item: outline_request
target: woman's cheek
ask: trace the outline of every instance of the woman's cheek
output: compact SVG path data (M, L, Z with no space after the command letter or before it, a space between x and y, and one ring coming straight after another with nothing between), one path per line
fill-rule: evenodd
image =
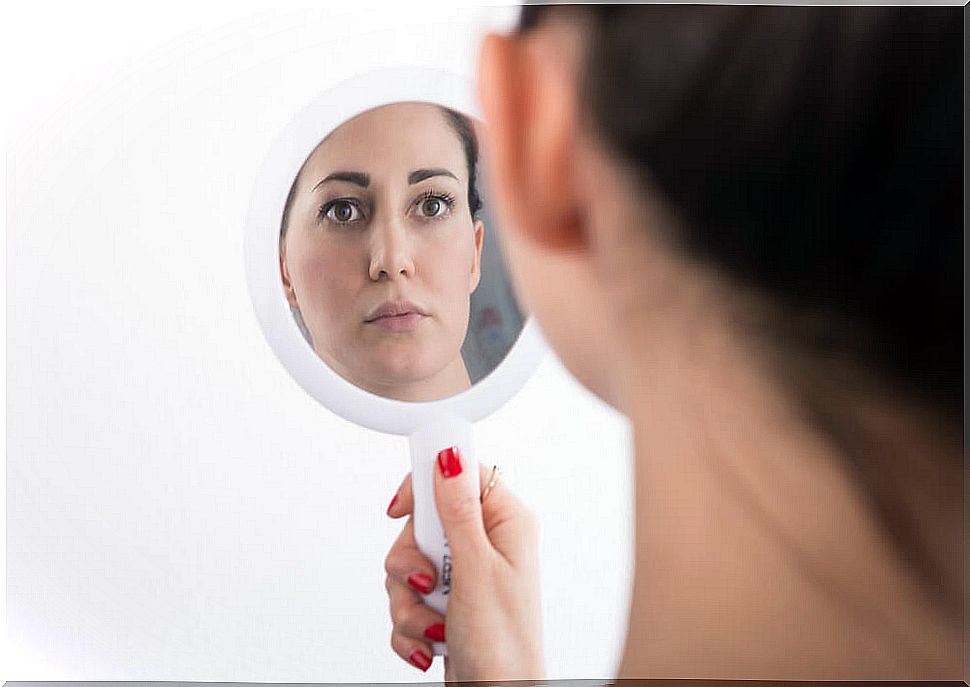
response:
M448 348L452 346L454 339L464 339L469 307L469 276L472 265L473 255L472 251L453 235L446 240L425 243L420 266L417 271L420 281L428 290L435 303L435 309L441 314L441 322L447 333Z
M432 268L435 273L435 281L450 291L466 296L468 295L469 278L474 264L475 249L473 228L462 222L448 228L450 230L442 232L432 244L428 246L428 254L432 261Z
M305 306L301 305L301 309L308 310L312 313L319 326L335 327L335 318L341 313L348 318L354 311L351 295L352 284L346 265L347 263L325 253L321 252L316 254L308 255L301 265L301 271L303 275L304 289L303 299L311 301Z

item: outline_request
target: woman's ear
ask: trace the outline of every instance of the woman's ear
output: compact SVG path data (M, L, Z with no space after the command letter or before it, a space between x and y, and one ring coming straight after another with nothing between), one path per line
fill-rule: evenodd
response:
M475 249L472 268L469 293L473 293L477 288L480 282L481 276L481 258L483 245L484 231L484 224L480 219L476 219L473 224L474 228L474 241Z
M577 96L574 70L579 61L565 54L576 50L576 37L571 37L567 27L558 26L551 30L540 27L523 36L488 35L484 41L479 61L479 94L487 124L486 136L488 149L486 163L491 169L490 181L499 206L505 207L511 230L523 233L534 242L555 250L574 250L583 246L585 241L573 172L577 130Z
M285 240L281 239L279 245L280 267L281 277L286 297L290 307L298 310L299 308L294 289L291 282L285 257Z

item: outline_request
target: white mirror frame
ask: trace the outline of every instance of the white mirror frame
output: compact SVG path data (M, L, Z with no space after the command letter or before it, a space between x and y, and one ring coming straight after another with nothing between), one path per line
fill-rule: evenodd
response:
M427 102L449 108L482 121L472 81L448 72L420 67L402 67L368 72L344 81L327 90L297 114L270 149L255 182L246 224L245 243L246 272L253 307L268 343L292 378L313 398L343 418L373 430L407 436L437 418L450 416L474 423L495 411L524 385L548 349L534 318L529 316L508 354L490 374L463 392L439 401L408 402L384 398L361 389L339 376L317 356L301 334L286 301L279 271L279 238L282 213L290 187L309 153L333 130L356 115L379 106L400 102Z

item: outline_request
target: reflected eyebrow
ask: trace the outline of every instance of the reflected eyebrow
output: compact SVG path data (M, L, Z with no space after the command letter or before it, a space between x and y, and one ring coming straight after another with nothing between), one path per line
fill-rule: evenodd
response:
M456 176L445 168L428 168L426 169L419 169L412 172L408 175L408 183L412 185L434 176L447 176L452 178L458 180Z
M323 183L331 181L342 181L352 183L365 188L369 186L370 180L369 175L361 172L343 171L337 171L329 175L316 184L311 190L315 190Z

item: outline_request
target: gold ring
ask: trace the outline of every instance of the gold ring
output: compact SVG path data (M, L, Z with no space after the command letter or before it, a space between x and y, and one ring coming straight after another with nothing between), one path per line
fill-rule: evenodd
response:
M484 501L496 484L500 473L497 465L494 465L489 480L481 494L480 502L484 504Z

